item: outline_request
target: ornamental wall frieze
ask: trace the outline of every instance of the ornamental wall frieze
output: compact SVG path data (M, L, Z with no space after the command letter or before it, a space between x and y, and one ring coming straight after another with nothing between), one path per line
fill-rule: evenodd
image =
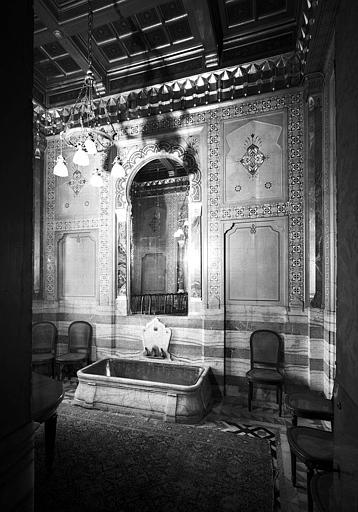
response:
M61 231L66 232L82 230L94 229L98 229L99 225L99 218L85 218L81 219L75 218L77 219L63 220L56 220L54 227L55 231Z
M288 202L284 203L274 203L254 204L246 206L232 207L225 207L220 209L219 214L219 220L226 220L231 219L235 220L240 219L245 219L267 217L287 216L290 210L290 206Z

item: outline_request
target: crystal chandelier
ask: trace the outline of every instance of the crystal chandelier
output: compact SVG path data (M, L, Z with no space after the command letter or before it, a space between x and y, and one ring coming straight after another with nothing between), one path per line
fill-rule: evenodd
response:
M113 145L116 134L111 121L106 106L104 109L104 116L108 124L112 126L112 134L99 127L99 123L96 115L97 106L94 100L97 94L95 78L92 69L92 38L93 12L89 0L88 5L88 44L87 48L88 52L88 69L75 104L69 110L66 122L63 130L60 134L60 139L61 149L54 168L54 173L58 176L68 176L68 171L65 160L62 154L62 141L76 150L73 157L73 162L79 166L88 166L90 162L89 156L107 150ZM125 173L120 156L116 156L114 160L111 175L116 178L123 178ZM101 186L104 182L99 179L100 174L97 168L90 182L95 186Z

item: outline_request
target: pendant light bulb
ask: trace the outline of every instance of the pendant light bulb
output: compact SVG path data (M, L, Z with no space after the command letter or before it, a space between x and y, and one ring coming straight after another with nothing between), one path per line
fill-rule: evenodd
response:
M85 140L85 141L84 145L88 153L89 154L93 155L97 153L97 149L95 144L93 140L89 137Z
M115 157L115 158L113 162L113 166L111 172L111 176L115 178L121 178L125 177L125 170L118 157Z
M87 153L83 150L81 146L78 146L78 147L74 155L73 160L74 163L80 166L88 166L89 164L89 158Z
M68 170L63 157L61 153L57 158L56 164L53 171L54 174L60 177L67 177L68 175Z
M101 175L97 170L92 176L90 180L90 184L95 187L101 187L105 184L104 183L103 179Z

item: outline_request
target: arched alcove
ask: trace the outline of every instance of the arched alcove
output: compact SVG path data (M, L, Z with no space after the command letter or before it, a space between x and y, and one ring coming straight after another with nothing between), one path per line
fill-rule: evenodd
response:
M157 156L138 169L128 188L128 197L131 213L129 293L129 310L131 314L161 314L184 315L188 314L188 272L187 261L189 238L189 204L190 178L187 169L175 159Z

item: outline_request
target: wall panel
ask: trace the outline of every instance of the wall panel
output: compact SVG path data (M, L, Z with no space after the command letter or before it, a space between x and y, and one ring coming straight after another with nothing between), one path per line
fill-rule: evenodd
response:
M75 300L79 298L88 299L95 299L97 294L96 277L96 253L97 245L95 237L90 232L79 232L77 233L65 233L58 241L58 278L59 284L58 289L59 295L59 299L71 299Z
M226 304L236 304L234 303L285 305L287 298L287 273L286 269L287 263L287 220L282 218L265 220L260 220L253 222L237 222L226 232L225 243Z
M225 168L224 181L224 203L238 202L285 201L287 197L287 159L286 155L287 137L287 124L285 111L264 115L252 117L237 118L229 121L224 121Z

